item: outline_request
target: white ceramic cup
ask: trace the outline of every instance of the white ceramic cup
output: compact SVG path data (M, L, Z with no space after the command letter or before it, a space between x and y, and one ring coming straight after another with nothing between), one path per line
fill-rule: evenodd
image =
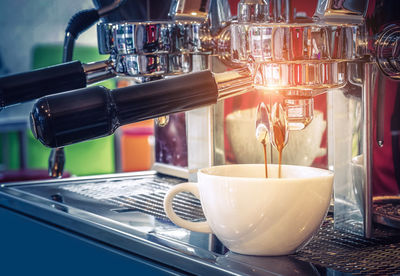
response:
M193 231L215 234L223 244L233 252L250 255L284 255L293 253L307 243L319 228L325 218L331 198L333 179L332 171L309 167L282 165L282 178L277 178L278 170L278 165L268 165L269 178L264 177L264 164L242 164L217 166L198 170L198 183L182 183L171 188L167 193L164 199L164 209L168 217L177 225ZM176 215L172 207L173 198L180 192L190 192L200 199L206 221L200 222L193 222L185 220Z

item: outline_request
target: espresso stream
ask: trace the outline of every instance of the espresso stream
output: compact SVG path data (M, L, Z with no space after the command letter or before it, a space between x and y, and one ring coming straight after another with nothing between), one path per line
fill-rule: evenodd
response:
M263 148L264 152L264 156L265 170L265 177L268 178L268 172L267 167L268 169L267 162L266 146L266 142L265 139L262 143L261 141Z
M262 101L258 106L256 116L256 139L262 144L264 152L265 172L265 177L268 178L267 161L267 155L266 151L267 141L269 140L270 126L269 112L267 107L266 106Z
M263 102L259 104L257 109L256 124L256 137L258 141L262 144L264 153L265 175L268 179L267 160L267 155L266 151L267 141L270 140L271 144L277 149L278 153L278 177L281 178L282 152L287 143L288 139L288 131L287 124L286 115L281 104L275 103L272 108L271 116L270 118L268 109Z
M273 136L274 138L274 142L276 146L278 153L278 177L281 178L281 170L282 156L282 152L285 145L285 129L279 121L278 121L273 124L273 131L275 135ZM267 166L266 159L266 155L265 158L265 166ZM264 156L265 154L265 148L264 150Z
M285 129L279 121L273 125L273 130L275 134L274 136L274 140L278 153L278 177L281 178L281 174L282 156L282 152L285 145L285 135L284 133ZM267 161L266 147L267 143L265 138L261 143L263 147L264 154L265 174L266 178L268 178Z

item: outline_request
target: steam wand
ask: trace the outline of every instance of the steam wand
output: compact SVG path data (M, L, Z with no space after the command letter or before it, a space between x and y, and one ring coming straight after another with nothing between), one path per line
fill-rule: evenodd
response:
M71 62L73 57L73 53L75 41L81 33L90 27L102 17L120 7L124 0L116 0L108 6L98 10L94 9L80 11L71 18L66 29L65 34L63 52L62 63ZM48 160L48 171L49 175L53 178L61 178L64 170L65 162L65 156L64 147L52 149Z
M8 75L0 78L0 110L6 107L36 99L44 96L85 87L90 84L111 78L116 76L114 61L111 59L92 63L84 64L79 61L72 61L73 48L75 41L79 34L91 26L104 16L121 6L126 0L115 0L110 5L98 10L94 9L81 11L74 15L71 19L66 30L63 51L63 63L58 65L51 66L31 71Z

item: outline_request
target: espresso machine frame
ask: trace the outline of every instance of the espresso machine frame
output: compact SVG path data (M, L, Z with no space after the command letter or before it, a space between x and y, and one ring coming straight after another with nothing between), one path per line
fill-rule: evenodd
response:
M166 190L172 185L188 180L195 180L195 169L225 163L224 153L216 149L223 143L223 104L188 111L186 116L188 157L188 168L177 168L162 164L155 164L155 171L33 182L0 184L0 209L6 218L21 214L30 219L61 230L71 236L100 245L120 255L128 255L140 263L151 260L150 265L168 273L175 274L252 275L290 274L295 271L307 275L318 275L322 273L349 272L381 272L394 273L400 269L392 260L400 254L398 239L390 237L393 231L374 230L372 209L373 205L372 179L373 165L373 135L374 118L373 107L376 103L376 80L379 68L383 68L384 74L396 79L398 75L391 64L397 61L383 50L388 45L386 35L394 44L398 35L395 25L391 30L383 29L374 36L360 36L360 40L354 40L355 57L346 61L346 81L328 91L328 106L332 108L328 113L328 148L329 164L335 172L334 223L344 233L333 229L333 220L331 216L324 224L320 234L299 254L277 258L238 256L229 252L212 236L193 232L174 226L165 218L160 203ZM338 1L320 0L315 16L328 25L345 23L354 27L355 34L368 33L364 24L374 17L374 8L368 5L370 1L345 1L349 6L336 7ZM221 57L221 53L200 55L200 69L208 68L217 74L239 65ZM181 195L177 206L182 215L198 221L202 216L201 205L192 195ZM369 251L368 245L376 248L376 254L390 252L388 268L354 268L354 264L374 262L375 255L366 261L364 253ZM228 34L211 28L213 35L222 41L221 49L226 49ZM249 5L271 3L275 1L241 1ZM186 20L189 15L176 16L176 20ZM334 260L327 252L336 257L341 256L340 260ZM351 148L351 141L357 141L355 148ZM175 7L183 7L178 0ZM265 22L271 24L276 27L277 22ZM363 159L352 159L361 155ZM350 248L354 254L348 254ZM323 268L328 263L330 268ZM345 126L346 132L341 130Z
M374 236L375 223L398 227L398 222L374 211L374 199L373 187L380 184L373 180L373 172L377 167L374 163L375 143L380 147L389 145L383 145L382 130L382 108L374 111L384 88L381 84L389 79L399 80L395 50L399 35L399 26L394 24L396 16L389 15L387 21L377 22L375 18L381 18L383 10L378 8L384 4L381 0L375 3L368 1L349 1L341 5L334 1L325 1L319 0L314 16L314 23L305 23L305 26L316 27L320 24L332 25L334 28L320 31L340 34L340 26L344 26L342 32L346 33L339 42L330 40L325 43L338 43L345 56L338 56L340 66L344 66L343 70L346 79L339 80L332 87L322 88L311 85L310 89L319 89L327 93L328 105L328 165L335 173L334 206L335 227L344 231L354 233L370 238ZM187 119L188 163L187 170L156 163L154 169L169 174L174 174L195 181L197 169L214 165L224 164L223 137L223 103L218 102L215 106L207 107L187 112ZM242 25L232 22L230 28L231 55L228 62L222 57L224 53L218 53L209 57L209 69L215 72L226 71L247 61L248 54L242 53L245 57L241 59L234 55L237 45L233 45L239 40L239 47L250 53L255 49L243 43L249 43L235 36ZM250 1L246 5L259 5L257 10L273 9L274 13L268 18L262 18L265 22L252 22L249 18L245 28L258 25L279 28L280 22L290 22L289 13L281 10L279 17L276 13L280 9L271 2ZM327 45L328 51L333 56L334 47ZM291 98L285 90L279 92L285 97ZM290 10L290 0L285 7ZM314 90L314 96L321 93ZM246 13L246 7L241 11Z

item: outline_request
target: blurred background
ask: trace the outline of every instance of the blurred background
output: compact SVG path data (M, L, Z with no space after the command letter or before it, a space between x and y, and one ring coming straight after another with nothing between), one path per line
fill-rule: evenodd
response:
M0 0L0 35L2 39L0 46L0 75L17 73L60 63L62 59L62 47L65 29L70 18L78 11L93 8L95 4L90 0L18 0L10 1ZM75 176L102 174L126 171L145 170L151 167L151 151L153 122L149 121L125 127L112 136L73 145L65 148L66 161L65 168L65 176L77 175ZM14 181L47 178L47 169L50 150L34 139L28 126L28 121L33 102L8 107L0 112L0 182ZM99 56L97 48L97 38L96 27L94 26L81 34L77 40L73 59L82 61L86 63L105 59L109 56ZM118 81L114 79L99 84L111 88L130 84L128 80L120 79Z
M78 11L93 8L96 2L109 0L16 0L10 1L0 0L0 35L2 39L0 46L0 75L17 73L60 63L62 59L62 47L65 29L70 18ZM132 171L146 170L151 168L153 161L154 130L152 120L121 127L114 135L65 147L65 176L80 176ZM28 125L28 120L33 102L10 107L0 111L0 182L31 180L48 178L47 168L50 150L34 139ZM73 59L86 63L105 59L109 56L99 56L97 48L97 35L95 25L80 35L77 40ZM134 12L152 17L150 10L161 10L163 6L169 7L169 1L136 0L137 6ZM295 8L300 16L312 16L313 12L309 7L315 7L316 0L306 2L302 1L294 1ZM111 88L124 86L132 84L132 79L117 78L98 84ZM230 0L232 15L236 15L236 8L239 0ZM253 96L249 95L250 100L239 103L244 108L250 103L254 103ZM230 105L236 105L231 100L225 103L227 111ZM322 98L322 107L326 101Z

